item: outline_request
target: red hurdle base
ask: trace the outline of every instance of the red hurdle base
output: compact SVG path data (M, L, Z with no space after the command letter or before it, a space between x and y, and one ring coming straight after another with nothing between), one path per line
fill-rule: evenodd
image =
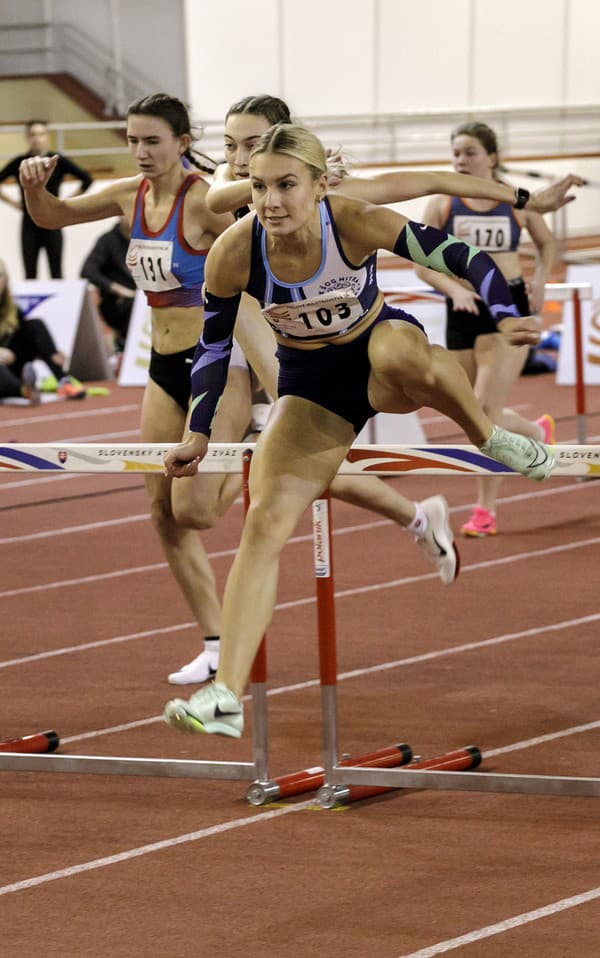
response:
M60 741L58 734L54 731L47 731L38 733L0 743L0 752L32 754L54 752L58 748Z
M427 769L441 771L464 771L478 767L482 760L481 751L475 745L466 747L429 759L408 764L403 763L406 770L411 771L423 770ZM319 791L319 803L324 808L330 808L340 804L347 804L397 790L386 786L364 786L326 785ZM338 765L356 765L360 763L348 761Z
M247 799L250 804L258 806L283 798L295 796L320 789L324 783L324 770L320 765L275 778L267 782L256 782L251 785L247 793ZM405 765L411 761L413 753L410 745L403 743L385 747L364 755L342 761L340 766L352 766L390 768Z

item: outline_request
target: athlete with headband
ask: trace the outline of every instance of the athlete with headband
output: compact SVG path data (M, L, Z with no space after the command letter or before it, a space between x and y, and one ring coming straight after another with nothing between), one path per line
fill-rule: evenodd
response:
M482 452L537 481L551 474L553 452L540 443L494 427L474 395L465 372L446 350L429 344L420 324L408 314L385 304L376 279L376 251L383 247L407 259L467 278L485 299L502 332L514 343L537 343L540 331L534 318L519 318L508 287L490 257L439 230L413 222L395 212L340 195L327 197L327 163L322 144L313 134L296 125L280 124L263 135L251 153L250 172L255 216L246 216L216 241L206 260L205 327L192 364L192 408L189 437L164 458L167 477L190 477L207 451L216 406L224 388L238 306L244 290L260 301L264 317L276 334L280 366L278 398L266 428L258 440L250 477L251 505L224 594L221 652L216 680L186 700L176 699L166 704L165 719L173 727L239 737L243 729L242 695L255 654L274 610L280 552L307 506L330 484L360 429L375 412L407 413L427 404L453 419Z

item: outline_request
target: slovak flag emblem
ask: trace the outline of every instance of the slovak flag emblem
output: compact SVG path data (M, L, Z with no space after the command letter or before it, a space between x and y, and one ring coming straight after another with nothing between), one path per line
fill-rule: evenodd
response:
M66 463L68 455L67 451L61 449L58 453L58 459L61 464L62 464Z

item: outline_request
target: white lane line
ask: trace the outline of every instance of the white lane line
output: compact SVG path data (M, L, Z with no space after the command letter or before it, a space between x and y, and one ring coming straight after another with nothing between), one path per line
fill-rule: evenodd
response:
M496 756L533 747L573 735L595 730L600 728L600 720L597 720L576 726L534 737L502 747L494 749L485 749L484 759L492 758Z
M0 887L0 896L28 890L53 881L70 877L111 865L118 864L158 852L168 850L177 846L198 841L241 828L249 827L276 819L314 805L314 799L260 813L244 818L239 818L168 839L148 844L119 853L68 867Z
M517 640L576 627L600 620L600 612L582 617L549 624L534 628L492 637L475 642L436 650L429 652L341 673L337 676L339 682L420 663L489 647ZM82 733L61 739L64 744L137 728L145 724L151 724L162 720L162 715L136 721L98 730ZM268 689L267 696L276 696L320 686L319 679L316 678ZM486 751L486 756L492 756L520 748L527 747L538 740L533 739L491 752ZM589 731L588 725L574 727L565 734L572 734L576 731ZM549 741L554 737L560 737L559 733L549 733L547 737L543 737L539 741ZM244 700L249 700L249 695L245 695ZM46 656L43 652L40 657ZM78 651L76 646L73 651Z
M0 592L0 599L99 582L132 575L143 574L167 568L167 563L162 562L76 578L14 589ZM465 573L540 557L547 556L590 546L600 543L600 536L594 538L497 558L467 565L461 565L461 576ZM431 572L335 592L336 599L378 591L429 580L438 579L438 572ZM316 597L310 597L278 603L274 609L281 610L316 603ZM231 554L231 549L220 553L209 553L208 558L214 558Z
M314 806L314 798L284 807L258 813L255 817L240 818L179 836L152 843L112 855L71 866L0 887L0 896L28 890L53 881L71 877L96 869L128 861L150 854L167 850L180 845L223 834L236 829L272 820ZM540 918L549 916L594 899L600 895L600 888L587 892L477 930L461 936L400 958L430 958L466 944L491 936ZM485 753L484 757L522 747L527 747L527 743L516 743L511 746ZM555 733L555 737L562 736L585 730L588 726L578 726L573 729ZM598 727L600 722L589 723L589 727ZM157 717L149 721L159 721L163 717ZM537 740L529 740L537 744Z
M80 410L73 410L71 406L67 412L62 404L59 415L57 410L52 414L38 415L31 417L22 417L10 419L0 419L0 428L6 428L21 425L33 425L41 423L60 421L62 425L66 420L70 420L100 416L109 416L117 413L137 411L141 411L141 403L136 403L112 407L98 407L90 409Z
M183 622L176 625L118 636L108 639L100 639L80 645L68 646L58 649L52 649L0 662L0 669L62 655L79 652L83 649L91 649L122 642L128 642L135 639L196 627L196 622ZM403 579L396 579L390 583L381 583L377 585L361 586L335 593L335 598L346 598L381 589L395 588L402 585L409 585L438 577L436 572L428 572L418 576L409 576ZM473 563L472 565L463 567L462 572L471 572L501 563L516 562L533 556L570 548L576 548L600 542L600 538L565 546L556 546L547 550L499 559ZM314 596L285 602L280 602L275 605L275 612L317 602ZM534 634L536 630L529 630L528 634ZM586 621L582 619L573 622ZM110 573L111 576L119 573Z
M556 901L547 905L472 931L458 937L400 956L400 958L431 958L484 939L492 937L541 919L553 916L570 909L600 898L600 886L586 892ZM517 945L515 950L519 950Z
M96 531L102 529L142 521L150 521L150 514L148 513L131 515L124 517L77 525L58 529L19 535L12 537L0 538L0 546L6 546L14 544L21 544L28 541L34 541L82 532Z
M129 575L149 573L167 568L167 563L162 562L136 567L131 567L117 571L64 580L0 592L0 599L76 586L124 577ZM544 557L599 544L600 536L594 538L497 558L461 566L461 575L471 572L493 567L510 564L534 558ZM335 598L339 599L398 587L424 581L438 579L438 572L431 572L335 592ZM279 603L274 607L277 611L316 603L316 597L309 597ZM208 553L210 559L230 554L230 549L220 553Z
M28 486L69 480L94 479L97 475L91 474L57 473L53 472L49 474L42 473L38 474L34 474L32 478L13 481L5 482L3 477L11 475L10 473L0 475L0 493L6 490L21 489ZM131 473L130 478L136 474Z
M28 655L0 662L0 669L47 659L68 654L72 654L80 651L109 646L125 642L167 634L191 628L198 628L198 622L192 621L161 628L137 632L82 644L77 646L66 647Z
M19 545L26 541L32 541L100 529L106 526L122 524L139 521L144 518L149 518L149 513L101 521L19 535L0 538L0 546ZM550 495L561 495L565 493L575 491L580 492L589 487L584 483L574 483L557 487L557 486L533 492L504 497L497 500L499 505L504 505ZM375 521L334 530L334 536L350 532L367 530L394 525L393 519L380 519ZM467 503L450 507L450 513L456 513L463 512L471 508L472 503ZM293 537L289 542L305 541L312 536ZM235 500L235 505L241 504L241 498ZM231 550L232 554L238 550Z

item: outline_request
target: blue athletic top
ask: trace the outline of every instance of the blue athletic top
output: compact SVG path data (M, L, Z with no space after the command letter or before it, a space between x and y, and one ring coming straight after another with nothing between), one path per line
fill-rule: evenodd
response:
M446 217L441 227L461 240L489 253L516 251L519 243L521 228L514 214L514 209L509 203L501 202L489 211L478 211L471 208L467 198L451 197L447 208Z
M160 229L154 232L147 227L144 212L144 199L150 185L147 179L142 179L136 195L131 236L127 254L127 264L139 289L144 290L149 305L153 307L190 306L202 306L202 291L205 263L208 250L196 250L189 246L183 234L183 217L184 201L187 191L200 177L196 174L190 174L181 184L166 221Z
M252 228L251 267L247 292L260 302L264 316L276 333L286 338L307 341L329 339L347 332L363 318L375 302L378 292L376 269L376 254L372 254L361 266L354 265L346 258L337 231L328 199L324 197L319 206L321 229L321 258L319 266L314 275L296 284L277 279L270 269L267 251L267 234L256 216Z

